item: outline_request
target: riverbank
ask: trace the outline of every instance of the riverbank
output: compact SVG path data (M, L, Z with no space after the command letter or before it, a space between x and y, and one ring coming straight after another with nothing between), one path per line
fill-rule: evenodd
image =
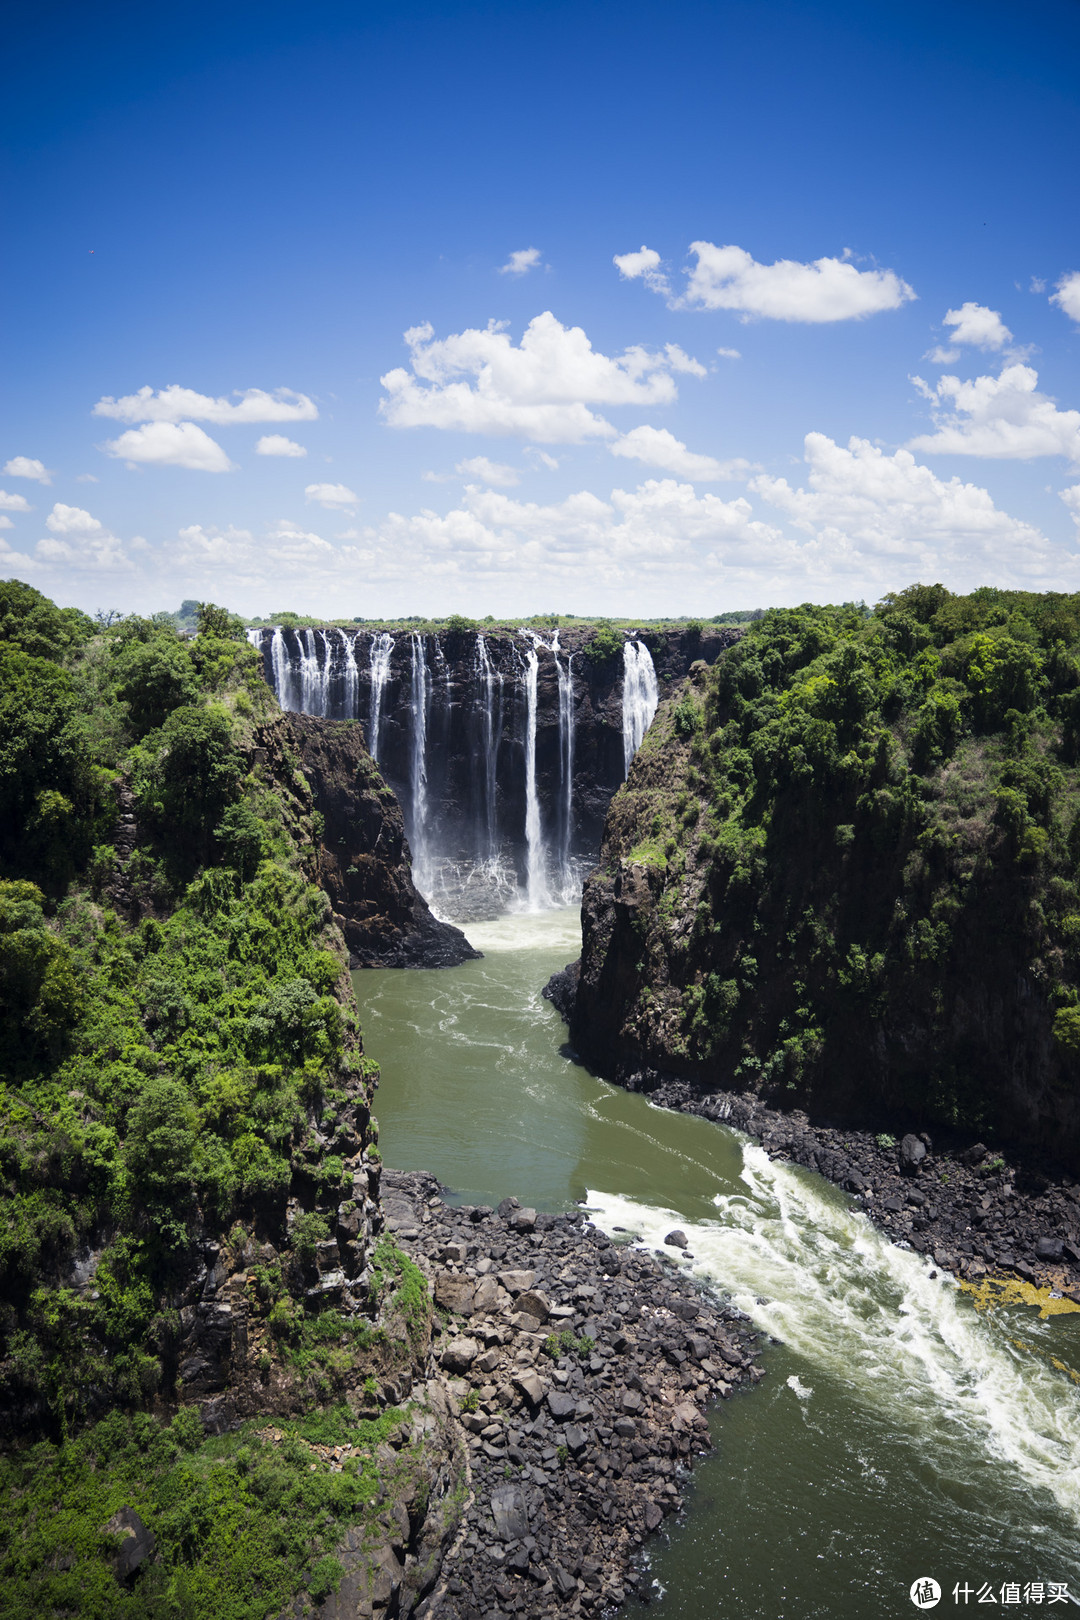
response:
M430 1279L439 1316L433 1349L468 1439L468 1495L461 1524L435 1590L416 1613L441 1620L471 1620L521 1614L531 1618L604 1612L649 1585L638 1556L647 1537L682 1506L681 1485L688 1467L710 1447L706 1409L764 1375L752 1358L758 1335L743 1313L721 1304L678 1268L678 1246L670 1247L671 1260L607 1237L580 1210L554 1215L522 1207L511 1197L492 1207L447 1204L433 1175L385 1171L382 1186L384 1218L397 1243Z
M974 1284L990 1278L1015 1278L1080 1302L1080 1188L1072 1178L1045 1172L1029 1162L1014 1162L978 1143L943 1143L924 1132L900 1137L814 1123L801 1111L784 1112L766 1106L752 1094L702 1093L683 1081L642 1074L631 1078L629 1089L644 1091L655 1105L730 1125L759 1140L769 1156L811 1168L856 1197L870 1219L896 1243L931 1257L938 1267Z

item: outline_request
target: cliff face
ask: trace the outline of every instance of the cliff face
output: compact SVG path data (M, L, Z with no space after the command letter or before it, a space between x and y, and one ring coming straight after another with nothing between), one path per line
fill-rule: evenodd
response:
M1057 622L1042 630L1049 599L1024 598L1010 623L994 592L956 600L943 591L922 620L904 602L868 620L829 609L770 615L710 671L701 664L661 709L607 820L599 865L583 896L583 954L571 1025L575 1047L599 1072L633 1086L652 1086L660 1074L685 1077L703 1088L754 1092L784 1106L809 1105L853 1122L954 1126L1025 1143L1073 1162L1080 1160L1080 1095L1076 856L1080 843L1073 721L1079 665L1056 646ZM1000 616L984 630L977 615L996 608Z
M401 809L365 747L361 725L293 713L281 723L302 762L301 769L310 784L314 808L322 820L315 879L330 898L333 914L350 952L350 967L449 967L478 956L460 930L435 918L412 881L411 860ZM260 739L268 749L274 749L273 732L267 727Z
M422 634L327 630L254 632L266 677L286 709L336 719L359 718L382 775L402 806L417 882L441 912L462 920L499 913L516 888L540 905L571 897L597 853L607 806L625 774L624 661L621 634L601 658L591 626L533 633L444 630ZM695 658L712 662L740 631L706 626L699 630L630 631L626 639L647 648L658 696L683 677Z

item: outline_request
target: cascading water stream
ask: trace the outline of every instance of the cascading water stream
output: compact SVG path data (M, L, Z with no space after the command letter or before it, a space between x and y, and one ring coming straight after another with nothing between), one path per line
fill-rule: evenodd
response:
M623 646L624 669L622 702L624 759L625 775L629 775L630 765L655 714L659 702L658 686L654 664L648 648L642 641L627 640Z
M339 628L338 634L341 640L344 660L344 712L347 719L359 719L359 673L355 656L355 638Z
M325 666L320 664L315 630L308 628L303 631L301 645L301 697L300 708L303 713L323 717L326 712L329 658L324 636L323 643Z
M271 645L271 663L273 674L275 691L282 709L293 710L299 707L294 689L291 664L285 642L283 629L279 626L273 629Z
M425 638L414 633L411 637L411 700L412 722L411 782L412 805L410 842L412 849L414 882L424 896L430 896L432 884L431 864L427 833L427 729L430 682L426 656Z
M495 672L492 666L483 634L478 632L476 640L477 674L482 711L484 815L485 844L481 858L494 864L499 854L496 811L497 763L497 742L495 716L495 701L496 683L499 690L499 718L501 730L501 697L502 677Z
M540 808L537 794L536 749L539 659L535 640L526 651L524 678L526 702L525 773L526 808L525 823L526 855L526 904L529 911L536 911L550 903L547 888Z
M381 735L382 703L390 672L390 664L394 643L388 632L380 632L372 638L369 655L369 723L368 746L372 756L379 764Z
M573 827L573 782L575 739L575 707L572 666L573 654L567 651L565 669L559 659L559 635L556 629L551 646L558 678L559 702L560 780L561 793L558 864L559 884L559 902L566 905L575 897L576 887L571 855Z

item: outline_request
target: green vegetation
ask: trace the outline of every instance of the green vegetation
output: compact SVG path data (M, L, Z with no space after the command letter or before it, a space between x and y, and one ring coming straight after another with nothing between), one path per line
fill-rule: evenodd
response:
M770 611L709 671L701 665L649 734L616 811L610 853L650 869L651 908L634 921L638 988L622 1026L637 1052L663 1066L673 1062L739 1086L890 1102L948 1122L1019 1129L1028 1090L1048 1123L1064 1113L1080 1081L1080 597L982 589L962 598L938 586L913 586L868 611L861 604Z
M343 1160L310 1150L311 1121L337 1112L369 1086L340 949L327 929L328 902L304 869L313 834L305 784L285 793L254 762L253 725L277 711L240 623L221 609L200 605L197 637L182 639L171 615L121 619L104 627L52 605L28 586L9 581L0 590L0 1165L5 1196L0 1217L0 1398L26 1411L40 1400L59 1430L114 1402L138 1405L174 1389L177 1324L170 1300L200 1241L226 1232L237 1219L282 1243L286 1196L340 1198ZM277 1281L295 1305L309 1283L314 1248L302 1240L315 1216L300 1217L299 1241ZM91 1248L97 1260L93 1290L79 1288L72 1262ZM123 854L117 813L132 818Z
M362 1421L340 1404L302 1421L279 1421L269 1433L256 1420L221 1438L204 1439L198 1417L186 1408L169 1425L147 1415L115 1412L63 1446L44 1442L0 1462L0 1487L6 1506L0 1530L0 1572L4 1614L12 1620L48 1620L78 1613L105 1620L257 1620L280 1612L300 1588L318 1600L335 1588L342 1570L331 1554L346 1527L360 1522L382 1486L375 1449L400 1429L404 1413L392 1407L374 1421ZM120 1585L112 1573L111 1556L118 1543L101 1530L120 1506L132 1507L156 1536L159 1561L146 1566L133 1586ZM335 1472L316 1446L356 1448L342 1470Z

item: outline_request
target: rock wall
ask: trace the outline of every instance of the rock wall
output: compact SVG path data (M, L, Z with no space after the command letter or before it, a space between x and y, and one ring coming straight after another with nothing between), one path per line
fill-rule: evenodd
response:
M288 738L302 762L299 768L310 788L314 808L322 819L315 878L330 898L334 916L349 949L351 967L448 967L478 956L459 929L436 918L412 881L411 860L400 805L382 778L365 745L361 726L355 722L337 722L295 713L285 717L283 734L268 728L263 746L272 751L277 737Z

